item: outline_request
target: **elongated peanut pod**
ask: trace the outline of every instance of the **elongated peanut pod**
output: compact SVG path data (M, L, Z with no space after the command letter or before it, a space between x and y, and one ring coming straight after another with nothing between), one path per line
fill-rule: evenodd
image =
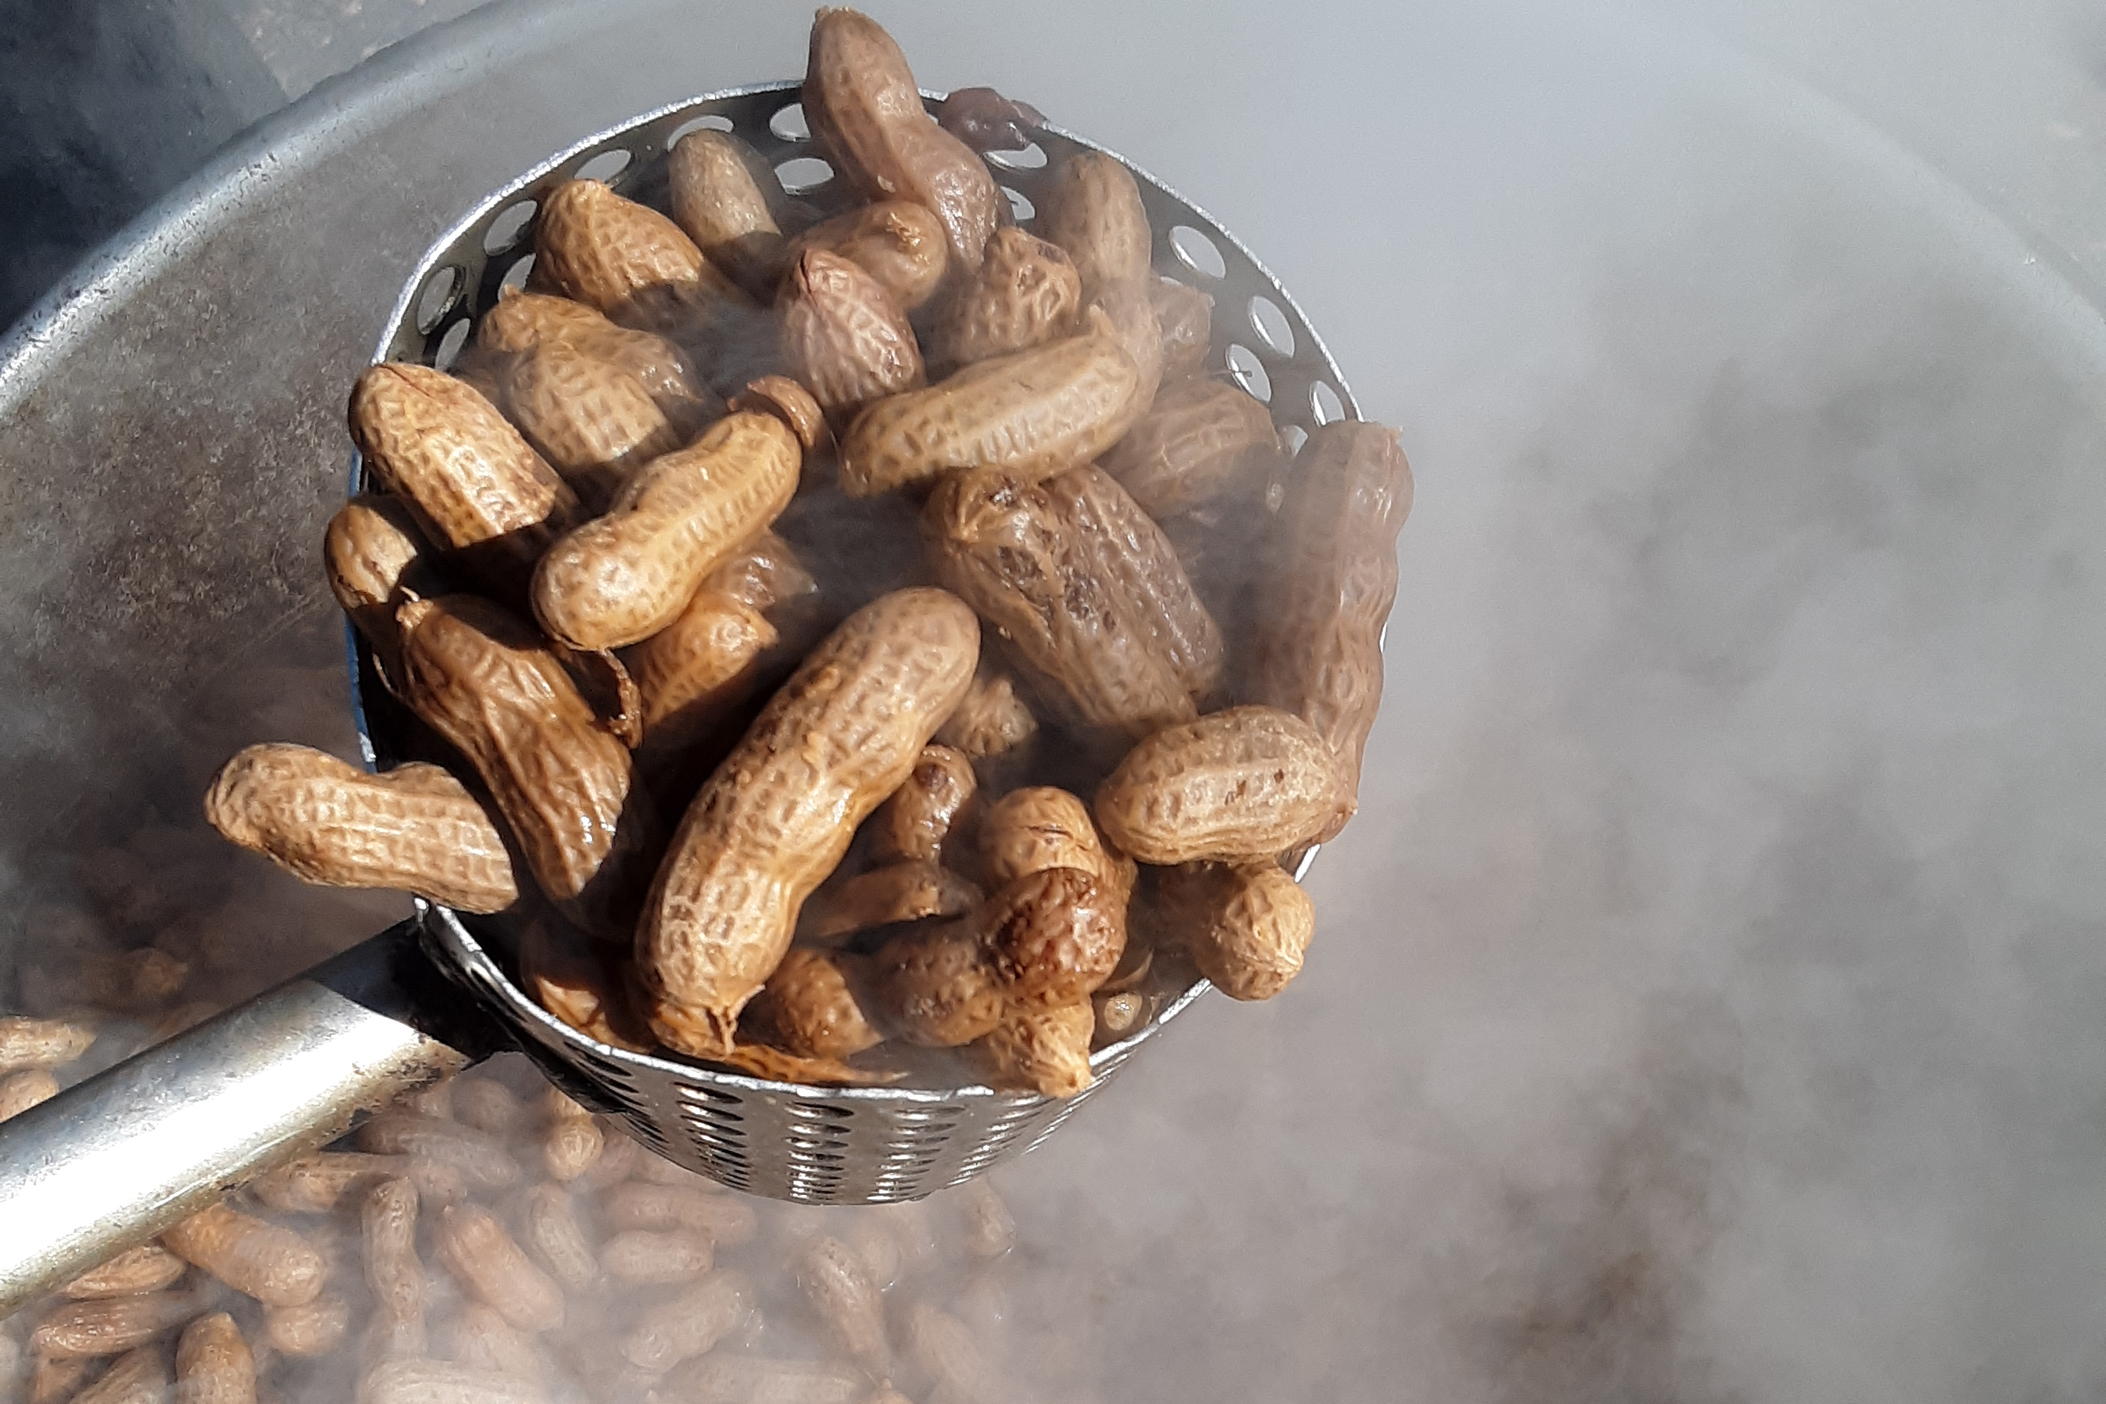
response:
M161 1241L173 1252L230 1287L270 1306L297 1306L312 1301L320 1293L327 1267L320 1253L301 1233L217 1204L190 1216L165 1232Z
M257 1372L253 1354L236 1321L227 1312L215 1312L195 1319L182 1333L176 1349L174 1404L255 1404L257 1396Z
M1348 791L1356 794L1363 752L1380 702L1383 678L1380 639L1397 587L1396 541L1413 501L1410 471L1394 431L1375 424L1341 421L1319 427L1295 462L1264 571L1265 607L1257 643L1255 696L1310 721L1345 765ZM1326 839L1344 824L1350 809L1317 837Z
M360 1126L355 1136L361 1149L377 1154L407 1156L413 1158L408 1177L417 1180L420 1194L432 1194L433 1186L419 1179L415 1161L431 1161L455 1171L467 1184L479 1190L506 1189L521 1179L521 1169L501 1142L462 1124L397 1108L376 1114Z
M786 273L778 303L784 359L799 382L805 385L835 425L846 425L866 404L925 384L925 371L920 348L906 314L877 280L846 258L815 248L801 252Z
M351 1304L340 1295L325 1293L311 1302L297 1306L269 1306L264 1311L264 1339L277 1353L296 1358L313 1358L329 1354L340 1346L349 1334L351 1319Z
M962 602L941 590L911 589L887 594L854 614L818 646L778 693L692 803L660 873L638 936L638 962L652 1025L667 1044L683 1051L708 1054L730 1049L738 1014L787 950L803 901L843 856L858 824L903 781L940 721L954 708L972 677L980 646L978 623Z
M1305 891L1275 862L1197 864L1165 874L1164 912L1173 935L1181 935L1199 971L1232 999L1261 1001L1277 994L1298 974L1314 932L1314 909Z
M788 427L772 416L743 412L727 416L689 447L660 457L638 471L624 486L605 515L581 527L552 546L535 573L532 593L536 615L551 637L578 649L595 650L635 643L671 623L706 577L775 520L796 490L803 449Z
M519 355L506 378L506 401L513 419L530 442L589 506L605 504L637 467L678 447L684 436L667 417L643 381L615 363L591 354L576 340L558 338Z
M549 923L535 923L522 939L520 961L522 984L551 1015L572 1028L602 1043L631 1051L650 1051L650 1039L607 945Z
M532 281L592 306L621 325L675 336L707 327L749 300L714 267L671 219L592 180L570 180L558 186L545 197L536 223L536 262Z
M546 1404L548 1397L540 1383L519 1376L493 1372L476 1365L414 1357L387 1359L369 1369L359 1381L358 1404Z
M556 656L524 621L485 601L464 595L404 605L404 694L415 711L474 764L543 891L583 926L624 931L657 848L656 822L634 777L629 749L604 729Z
M124 1353L167 1331L194 1315L199 1304L195 1293L164 1291L62 1303L46 1313L31 1332L30 1343L41 1357L105 1357Z
M1084 150L1071 154L1052 169L1038 210L1040 234L1066 251L1079 273L1084 297L1092 300L1107 289L1142 286L1152 273L1152 233L1135 178L1123 164L1103 152Z
M863 1399L869 1378L859 1370L831 1361L732 1355L721 1351L714 1351L681 1367L668 1377L673 1387L669 1392L686 1404L856 1404Z
M542 1184L534 1187L525 1195L523 1221L526 1248L564 1288L574 1293L587 1291L599 1284L601 1274L598 1262L578 1216L576 1203L570 1192L558 1184Z
M612 1235L600 1249L600 1264L612 1280L633 1285L662 1285L692 1281L711 1268L714 1254L713 1240L705 1233L691 1229L655 1230L631 1229Z
M86 1024L67 1019L42 1019L23 1016L0 1016L0 1072L28 1068L51 1068L73 1062L83 1055L96 1039L96 1031Z
M1097 1016L1088 1000L1049 1009L1008 1011L995 1029L976 1044L989 1068L993 1086L1035 1091L1051 1098L1068 1098L1088 1088L1094 1079L1088 1062Z
M872 200L902 195L930 209L943 224L954 257L962 268L978 266L986 241L998 223L1001 200L986 164L958 138L943 130L924 108L914 77L895 41L869 17L848 9L822 9L814 23L802 98L814 142L850 187Z
M881 1296L864 1263L846 1243L828 1234L810 1238L797 1253L793 1270L797 1284L816 1317L842 1351L877 1378L889 1373L891 1357Z
M1119 342L1114 322L1101 310L1092 308L1082 333L974 364L933 385L882 399L862 412L841 438L840 483L850 496L869 496L970 467L1001 468L1026 481L1045 478L1092 459L1115 443L1147 407L1136 399L1141 373Z
M1144 862L1160 864L1270 857L1314 840L1351 813L1352 795L1345 771L1320 734L1305 720L1274 708L1245 705L1159 731L1134 747L1099 788L1094 808L1099 825L1114 844Z
M682 1183L665 1183L637 1180L616 1186L603 1197L601 1208L606 1224L617 1230L637 1228L689 1228L708 1234L719 1248L751 1242L760 1228L757 1214L748 1200L724 1191L654 1156L647 1164L655 1171L660 1166L686 1177Z
M505 591L519 591L538 557L579 511L575 494L487 399L453 377L424 366L388 363L371 366L358 380L348 405L351 435L377 479L410 506L425 535L468 569Z
M761 299L769 296L786 260L782 225L787 215L787 198L775 173L751 146L728 134L703 127L682 137L669 153L667 165L670 215L713 265L725 271L750 294Z
M72 1299L90 1299L132 1295L160 1290L173 1285L188 1268L184 1261L156 1244L143 1244L120 1253L96 1267L70 1280L59 1289L60 1295Z
M562 1289L531 1261L496 1217L482 1207L463 1204L442 1209L434 1242L438 1259L468 1293L490 1306L515 1328L532 1333L553 1330L564 1324L565 1307Z
M911 312L926 304L940 287L950 262L944 226L930 210L908 200L879 200L817 224L793 240L788 253L791 258L808 249L823 249L854 261L883 285L901 307Z
M517 902L520 888L505 841L483 805L460 782L438 767L417 762L375 775L323 752L283 742L250 746L232 757L216 775L205 797L205 816L214 829L237 845L260 854L304 881L328 886L403 889L466 912L501 912Z
M1278 466L1278 436L1267 407L1240 388L1222 381L1200 379L1166 389L1151 409L1101 460L1102 469L1118 480L1142 509L1159 518L1186 512L1240 488Z
M57 1079L48 1069L28 1068L0 1076L0 1121L4 1121L56 1096L60 1089Z
M863 958L848 952L792 947L745 1012L741 1027L752 1027L759 1037L792 1053L812 1057L847 1058L877 1045L884 1038L865 1006Z
M989 242L983 264L967 276L945 304L932 333L931 360L949 369L1027 350L1073 331L1081 310L1081 281L1069 256L1057 246L1012 226L997 230Z
M364 1275L380 1314L421 1332L429 1291L428 1278L416 1244L420 1203L416 1187L409 1180L399 1178L381 1181L369 1191L361 1207L360 1223Z
M436 593L436 570L430 559L431 549L406 502L390 494L371 493L355 496L336 512L325 531L324 571L336 600L375 649L386 677L399 673L399 634L394 611L410 593Z
M569 1183L587 1171L605 1149L604 1133L592 1112L552 1086L543 1095L547 1117L542 1146L543 1163L551 1179L559 1183Z
M115 1361L92 1383L73 1397L73 1404L159 1404L167 1397L170 1381L164 1348L152 1346L134 1349Z
M566 341L586 354L623 369L643 383L666 418L684 432L692 432L723 409L720 400L708 389L685 351L667 337L619 326L595 309L569 298L502 288L496 305L484 314L476 329L477 346L507 361L550 341Z

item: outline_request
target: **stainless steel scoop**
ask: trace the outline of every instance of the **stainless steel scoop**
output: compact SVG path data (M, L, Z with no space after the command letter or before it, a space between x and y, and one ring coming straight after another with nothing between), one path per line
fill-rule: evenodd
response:
M420 903L419 916L0 1125L0 1314L202 1206L269 1165L338 1136L360 1116L507 1047L521 1050L572 1097L616 1119L657 1154L736 1189L811 1204L856 1204L918 1199L1041 1143L1145 1043L1208 989L1202 980L1177 995L1140 1031L1092 1056L1096 1087L1066 1102L980 1087L819 1088L774 1082L601 1045L552 1018L520 990L499 960L452 910ZM448 365L502 286L523 281L536 200L556 183L583 173L645 198L663 178L665 152L686 131L705 124L736 133L795 178L814 179L794 81L714 93L645 114L575 145L489 196L430 249L403 285L375 357ZM1201 287L1216 299L1211 362L1265 400L1289 441L1327 419L1356 416L1353 397L1322 342L1281 284L1220 223L1145 172L1134 170L1157 237L1157 269ZM988 158L1024 225L1050 162L1093 144L1047 127L1030 147ZM370 762L378 758L365 707L371 680L353 644L360 732ZM797 192L824 210L833 182L824 179Z

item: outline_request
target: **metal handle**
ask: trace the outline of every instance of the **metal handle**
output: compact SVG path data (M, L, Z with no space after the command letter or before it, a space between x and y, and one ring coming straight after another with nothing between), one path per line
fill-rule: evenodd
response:
M446 982L419 948L414 918L201 1025L141 1053L0 1125L0 1315L202 1207L268 1166L337 1136L364 1114L487 1057L501 1045L464 994Z

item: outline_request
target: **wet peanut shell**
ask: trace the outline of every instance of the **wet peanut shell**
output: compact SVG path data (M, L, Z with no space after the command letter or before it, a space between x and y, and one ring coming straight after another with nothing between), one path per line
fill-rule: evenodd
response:
M73 1396L72 1404L159 1404L167 1398L170 1382L168 1365L164 1349L158 1346L143 1346L128 1352L115 1361L92 1383Z
M678 447L684 438L660 407L644 382L618 365L587 352L574 340L558 337L518 355L506 377L507 404L511 418L542 457L563 476L586 505L594 507L607 503L635 468Z
M852 953L799 946L789 950L745 1012L740 1027L752 1029L758 1038L801 1056L847 1058L877 1045L884 1037L865 1006L865 958Z
M924 918L962 915L977 905L982 895L973 883L937 863L921 860L898 860L839 881L830 881L816 891L800 915L799 934L809 940L828 944L863 931Z
M456 1122L397 1107L377 1114L361 1124L354 1136L361 1150L382 1155L401 1155L436 1162L457 1172L471 1189L502 1190L519 1183L521 1168L501 1141ZM420 1193L430 1193L429 1186L420 1182ZM409 1178L419 1178L413 1168Z
M1023 875L997 889L973 917L973 925L987 946L989 958L1009 1009L1047 1009L1082 1002L1111 975L1126 945L1125 897L1089 873L1075 868L1049 868Z
M522 938L520 956L521 984L544 1009L561 1022L600 1043L634 1052L650 1052L654 1044L633 1002L616 958L618 949L547 921L533 925Z
M566 1315L562 1289L533 1263L495 1216L477 1205L452 1205L441 1211L434 1239L435 1255L468 1293L487 1304L518 1330L536 1333L560 1328Z
M390 1178L369 1188L359 1210L364 1277L379 1311L398 1320L422 1322L428 1291L428 1280L416 1246L420 1203L416 1186L406 1178Z
M271 1306L298 1306L310 1302L321 1292L327 1264L313 1245L296 1231L218 1204L196 1213L165 1231L161 1242L174 1253L233 1289Z
M970 757L950 746L934 743L924 748L907 780L882 804L872 821L876 854L884 860L913 860L933 863L941 860L946 844L960 826L979 788Z
M1112 850L1099 832L1086 804L1073 793L1053 786L1032 786L1011 791L992 804L981 819L980 844L985 881L997 888L1028 874L1056 867L1075 868L1090 874L1114 894L1130 896L1135 880L1133 859Z
M1079 318L1082 302L1080 278L1067 254L1054 244L1012 226L997 230L989 241L982 265L964 278L945 303L931 334L931 359L944 367L957 367L1027 350L1072 332Z
M168 1288L183 1276L188 1264L157 1244L143 1244L122 1252L70 1280L58 1289L59 1295L77 1300L134 1295Z
M1141 285L1152 273L1152 234L1135 179L1125 166L1106 153L1084 150L1069 155L1051 170L1043 197L1038 202L1038 228L1042 236L1066 251L1078 272L1085 298L1093 299L1108 289Z
M957 750L976 763L994 763L997 767L1023 758L1038 733L1038 721L1019 692L1014 676L985 656L963 700L938 730L936 740Z
M359 1381L358 1404L546 1404L547 1397L539 1383L519 1376L496 1373L474 1365L417 1357L387 1359L370 1367Z
M27 1068L0 1075L0 1121L4 1121L48 1100L57 1095L60 1089L57 1079L48 1069Z
M187 1326L179 1338L175 1354L175 1404L255 1404L257 1396L257 1370L253 1354L234 1317L223 1311L198 1317Z
M1159 519L1189 511L1278 466L1278 435L1267 407L1240 388L1222 381L1201 378L1165 389L1148 413L1102 459L1099 466L1121 484L1143 510Z
M1194 865L1166 875L1165 912L1201 973L1232 998L1248 1001L1268 999L1279 993L1299 972L1314 931L1314 909L1305 891L1275 862Z
M791 242L789 258L807 249L823 249L856 263L882 285L900 307L911 313L929 301L941 285L950 260L944 227L935 215L921 205L905 200L879 200L817 224Z
M1094 1079L1088 1060L1097 1017L1090 1002L1086 1000L1046 1009L1007 1010L996 1028L974 1045L988 1067L991 1085L1058 1098L1071 1097L1088 1088Z
M690 238L671 219L639 203L625 199L598 181L571 179L546 195L536 221L533 285L559 291L602 312L619 325L676 336L709 326L749 300L721 273L711 266Z
M816 1235L804 1243L797 1253L792 1268L793 1275L814 1315L842 1353L880 1379L890 1370L890 1354L882 1298L863 1261L844 1241L831 1235Z
M93 1044L97 1036L94 1029L85 1024L65 1019L41 1019L22 1016L0 1016L0 1070L56 1067L75 1061Z
M910 929L889 938L872 955L869 967L870 1007L883 1028L892 1035L924 1047L959 1047L990 1032L1002 1015L1005 996L986 947L967 919Z
M834 424L845 425L868 403L921 386L926 382L922 353L907 315L880 282L849 259L818 249L806 249L788 266L777 302L784 359L792 374L807 388Z
M748 144L728 134L703 127L682 137L669 153L667 167L670 215L712 264L726 272L749 294L764 299L771 293L785 263L786 197L774 172Z
M506 288L476 326L476 346L502 364L546 342L562 341L639 379L667 419L684 433L692 433L721 410L721 402L709 391L687 352L667 337L619 326L597 310L569 298Z
M695 1355L703 1354L739 1327L752 1308L754 1286L742 1272L721 1268L680 1294L648 1305L631 1331L624 1336L620 1347L629 1364L647 1371L663 1371Z
M352 497L332 518L324 534L324 570L333 595L372 646L387 678L399 674L399 636L394 612L408 593L429 594L438 592L437 570L431 560L431 550L406 503L392 494L368 493Z
M579 1219L576 1201L565 1187L547 1183L532 1187L524 1197L521 1218L525 1247L568 1292L583 1293L599 1285L602 1277L599 1261Z
M677 1369L669 1378L669 1395L689 1404L858 1404L868 1386L868 1376L853 1368L829 1361L743 1356L714 1351Z

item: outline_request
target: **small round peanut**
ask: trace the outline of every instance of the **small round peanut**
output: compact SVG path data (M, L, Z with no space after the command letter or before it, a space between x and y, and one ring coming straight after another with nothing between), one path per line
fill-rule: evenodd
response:
M1095 1029L1095 1014L1092 1005L1087 1000L1048 1009L1015 1009L1007 1011L994 1029L975 1044L988 1066L993 1086L1032 1091L1051 1098L1069 1098L1090 1087L1093 1077L1089 1062L1091 1040Z
M866 404L927 383L921 351L907 316L881 284L853 261L817 248L800 252L785 274L777 306L781 321L781 341L785 362L836 426L846 425Z
M940 287L949 264L949 254L943 225L931 211L908 200L880 200L854 209L812 227L792 241L789 252L792 257L808 249L822 249L854 261L883 285L899 306L911 312L925 305Z
M864 959L848 952L793 946L742 1016L742 1027L750 1023L765 1041L804 1057L847 1058L877 1045L884 1038L863 1003Z
M1105 982L1118 963L1125 946L1125 901L1116 890L1082 869L1050 868L1023 875L997 889L971 920L988 947L988 956L1007 1003L1014 1009L1042 1010L1079 1003Z
M1096 1026L1093 1047L1102 1047L1125 1039L1144 1026L1153 1015L1156 999L1140 991L1105 992L1101 990L1092 997Z
M1314 909L1305 891L1275 862L1258 862L1223 865L1198 865L1172 872L1165 904L1202 975L1237 1000L1264 1000L1277 994L1299 973L1314 930Z
M271 1306L298 1306L313 1301L322 1288L327 1266L318 1250L299 1232L217 1204L190 1216L164 1232L162 1242L174 1253L235 1290Z

